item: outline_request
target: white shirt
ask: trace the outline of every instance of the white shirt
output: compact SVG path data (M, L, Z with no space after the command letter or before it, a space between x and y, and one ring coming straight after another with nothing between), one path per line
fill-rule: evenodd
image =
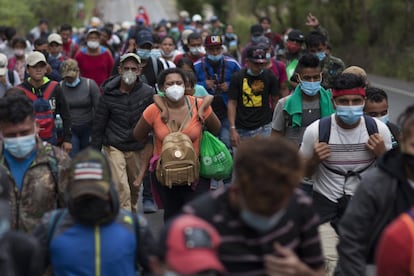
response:
M345 176L334 173L327 169L324 165L336 170L346 173L348 171L358 172L363 169L362 176L370 169L365 170L366 167L375 167L375 156L366 146L369 137L364 118L362 117L358 126L352 129L347 129L341 128L336 122L334 113L331 118L331 131L329 141L329 146L331 151L330 156L319 165L316 172L313 176L314 182L314 190L336 203L338 198L342 197L344 190L347 195L353 195L356 188L359 183L359 178L355 176L350 176L345 184ZM314 147L315 143L319 141L319 119L306 128L300 150L301 154L308 160L313 156ZM387 126L379 120L374 118L378 129L378 133L382 136L387 150L392 149L391 134Z

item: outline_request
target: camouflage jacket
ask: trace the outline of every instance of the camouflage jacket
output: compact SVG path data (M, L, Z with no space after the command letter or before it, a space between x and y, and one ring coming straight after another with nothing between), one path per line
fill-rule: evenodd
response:
M3 153L3 145L0 141L0 163L7 169L7 173L10 180L10 199L12 214L12 228L31 233L38 224L45 213L59 207L65 207L64 196L67 180L68 171L70 163L70 157L62 150L38 139L37 142L37 153L32 163L24 175L22 188L20 192L11 173Z
M323 77L321 85L326 89L328 89L332 88L334 78L340 74L345 68L345 66L344 62L340 59L336 57L329 55L327 55L325 59L321 62Z

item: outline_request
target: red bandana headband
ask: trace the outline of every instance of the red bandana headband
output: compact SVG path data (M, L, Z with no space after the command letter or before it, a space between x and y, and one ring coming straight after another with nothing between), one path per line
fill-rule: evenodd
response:
M351 89L347 89L341 90L333 89L332 92L333 97L336 97L346 95L359 95L365 97L366 95L365 88L355 88Z

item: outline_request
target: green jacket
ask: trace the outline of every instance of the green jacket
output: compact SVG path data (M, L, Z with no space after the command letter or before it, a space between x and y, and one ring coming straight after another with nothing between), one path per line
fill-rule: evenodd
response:
M3 143L0 141L0 162L6 169L9 177L10 189L10 199L12 215L12 228L27 232L32 232L46 212L59 208L65 207L64 196L70 162L70 157L61 149L44 142L39 139L37 141L37 155L28 169L25 174L21 191L19 191L6 162L3 153Z

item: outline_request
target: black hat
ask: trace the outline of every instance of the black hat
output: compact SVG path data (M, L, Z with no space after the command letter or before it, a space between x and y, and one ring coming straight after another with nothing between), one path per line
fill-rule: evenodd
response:
M265 50L263 46L258 45L256 46L250 46L247 50L247 58L251 61L257 63L265 63L269 60L266 57L266 52L267 54L266 48Z
M250 34L253 36L260 36L264 34L264 30L262 26L259 24L254 24L256 25L252 25L250 29Z
M300 30L294 29L295 30L291 30L288 34L288 40L293 41L304 42L305 38L303 34Z

